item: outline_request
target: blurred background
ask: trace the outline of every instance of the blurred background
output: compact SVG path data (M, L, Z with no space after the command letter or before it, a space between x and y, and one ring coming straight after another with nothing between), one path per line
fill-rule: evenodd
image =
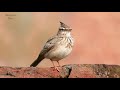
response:
M72 36L73 36L75 40L75 44L72 53L66 58L60 61L61 66L62 65L69 64L120 64L120 12L0 12L0 66L24 67L28 67L38 56L42 48L48 39L49 38L57 33L60 24L59 21L63 22L72 28ZM51 61L49 59L45 59L37 66L40 67L51 67L52 65Z

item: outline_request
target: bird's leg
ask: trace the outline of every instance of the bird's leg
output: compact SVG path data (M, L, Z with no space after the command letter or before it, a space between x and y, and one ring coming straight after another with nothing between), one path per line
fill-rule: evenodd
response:
M57 67L60 72L59 68L62 68L60 64L59 61L57 61L58 65L58 67ZM63 70L64 69L62 69L62 70Z
M59 73L59 69L56 65L55 67L54 61L51 60L53 65L56 71L57 70Z
M59 62L58 60L57 62L59 66L60 68L61 66Z
M59 66L58 68L62 68L62 71L64 71L64 70L60 64L58 60L57 62Z

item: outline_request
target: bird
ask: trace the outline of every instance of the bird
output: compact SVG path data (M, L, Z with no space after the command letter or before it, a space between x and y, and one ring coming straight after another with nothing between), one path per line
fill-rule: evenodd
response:
M60 63L58 62L64 58L66 58L71 52L73 48L74 44L74 40L71 34L72 28L71 28L67 25L60 21L60 26L59 26L57 34L54 36L49 38L45 44L37 58L30 66L31 67L36 67L40 62L46 58L46 59L50 59L53 65L54 69L56 69L58 72L59 70L57 66L55 66L54 62L56 61L58 63L59 67L61 67Z

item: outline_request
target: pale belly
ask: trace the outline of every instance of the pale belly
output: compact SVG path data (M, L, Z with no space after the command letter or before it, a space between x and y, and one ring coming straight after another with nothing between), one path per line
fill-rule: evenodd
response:
M71 49L69 48L63 47L65 46L60 46L59 48L55 48L52 50L51 50L47 53L46 53L45 57L54 61L58 61L64 58L70 54L72 50L72 47Z

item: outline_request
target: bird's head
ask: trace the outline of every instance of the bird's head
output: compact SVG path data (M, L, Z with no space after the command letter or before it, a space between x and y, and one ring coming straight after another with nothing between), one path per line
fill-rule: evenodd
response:
M62 22L60 22L60 27L59 28L58 35L63 35L70 36L71 31L72 29L68 26Z
M60 20L60 25L59 30L64 31L71 31L72 29L68 26L62 22Z

